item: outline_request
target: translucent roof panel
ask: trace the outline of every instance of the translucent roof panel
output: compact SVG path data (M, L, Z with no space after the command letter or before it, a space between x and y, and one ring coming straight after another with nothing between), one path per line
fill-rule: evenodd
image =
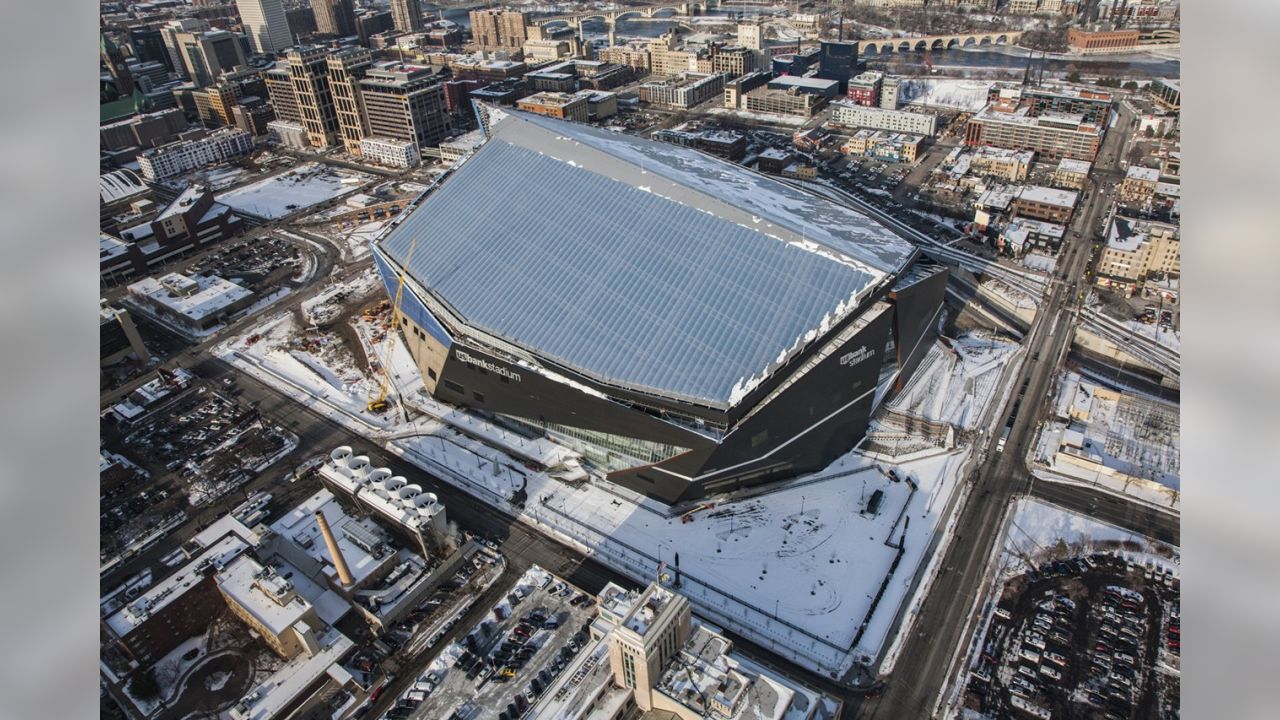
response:
M691 196L644 169L650 184L628 183L609 156L556 157L523 138L499 132L379 243L385 254L403 264L416 237L409 274L476 328L601 381L671 397L724 407L735 402L747 380L762 377L822 326L852 311L859 296L886 274L811 241L760 230L763 220L739 222L698 205ZM672 146L654 143L665 153Z

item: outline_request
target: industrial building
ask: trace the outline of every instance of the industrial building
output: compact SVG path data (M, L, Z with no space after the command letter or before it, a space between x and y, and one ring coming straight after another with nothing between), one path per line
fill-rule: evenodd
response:
M430 393L443 401L482 411L572 445L613 482L668 503L819 470L850 449L861 437L878 402L906 382L933 335L946 281L946 269L919 260L919 251L874 221L849 208L695 150L519 112L487 108L490 137L374 246L375 262L393 297L401 298L401 328Z

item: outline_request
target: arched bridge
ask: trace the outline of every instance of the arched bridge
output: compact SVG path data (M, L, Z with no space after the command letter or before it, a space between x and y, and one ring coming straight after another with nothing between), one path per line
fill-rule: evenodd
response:
M720 7L720 0L694 0L689 2L659 2L646 6L640 6L619 10L605 12L595 11L585 11L576 13L538 18L534 21L540 26L545 27L556 24L563 24L575 27L581 35L583 20L599 19L607 25L611 34L616 31L616 22L629 16L652 18L665 11L677 16L687 17L700 14L707 10Z
M931 50L944 50L973 47L983 47L997 45L1015 44L1024 34L1020 31L994 31L985 33L942 35L874 39L858 41L859 56L871 54L882 55L896 52L901 53Z

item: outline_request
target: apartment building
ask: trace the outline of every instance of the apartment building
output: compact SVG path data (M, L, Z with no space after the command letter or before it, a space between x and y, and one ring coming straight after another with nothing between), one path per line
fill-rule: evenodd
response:
M391 13L395 29L402 32L417 32L423 28L422 14L419 0L391 0Z
M998 148L982 147L975 150L969 159L969 171L982 175L993 176L1009 182L1021 182L1026 180L1034 158L1034 153L1029 151L1021 151Z
M834 102L831 118L831 122L850 127L863 127L909 133L918 135L931 136L935 134L937 129L937 116L931 115L857 105L849 102Z
M294 98L299 114L298 122L305 128L309 146L323 149L333 145L338 131L338 122L329 81L328 62L329 50L316 46L293 47L285 54Z
M990 146L1033 151L1046 159L1055 160L1065 158L1093 161L1100 147L1104 131L1103 127L1086 121L1083 115L1073 115L1050 113L1034 116L1027 113L1027 108L1023 107L1011 112L998 111L990 105L967 121L965 132L965 144L972 146Z
M675 109L688 109L719 95L723 92L726 78L723 74L702 74L687 72L676 78L645 83L639 86L639 96L642 101Z
M1124 202L1132 204L1150 204L1153 200L1160 181L1160 171L1156 168L1137 166L1131 166L1126 170L1126 175L1119 188L1119 197Z
M529 37L529 13L502 9L473 10L469 13L473 42L482 49L491 50L505 49L510 50L520 49Z
M143 176L150 181L166 179L209 164L225 161L251 152L254 146L252 136L237 128L221 128L200 139L174 142L146 150L139 154L138 161Z
M358 83L372 64L372 55L367 49L351 47L334 52L327 59L329 82L338 129L338 135L347 153L357 156L362 154L361 141L369 134Z

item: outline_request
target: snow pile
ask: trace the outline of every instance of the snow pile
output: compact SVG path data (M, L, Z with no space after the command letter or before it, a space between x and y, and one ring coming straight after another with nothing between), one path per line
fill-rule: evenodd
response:
M372 175L351 170L329 167L315 162L302 165L243 187L222 194L216 199L236 210L266 219L277 219L343 195L374 179Z
M966 79L946 78L914 78L903 80L899 87L899 99L906 104L952 108L972 112L980 110L987 104L988 92L992 83Z

